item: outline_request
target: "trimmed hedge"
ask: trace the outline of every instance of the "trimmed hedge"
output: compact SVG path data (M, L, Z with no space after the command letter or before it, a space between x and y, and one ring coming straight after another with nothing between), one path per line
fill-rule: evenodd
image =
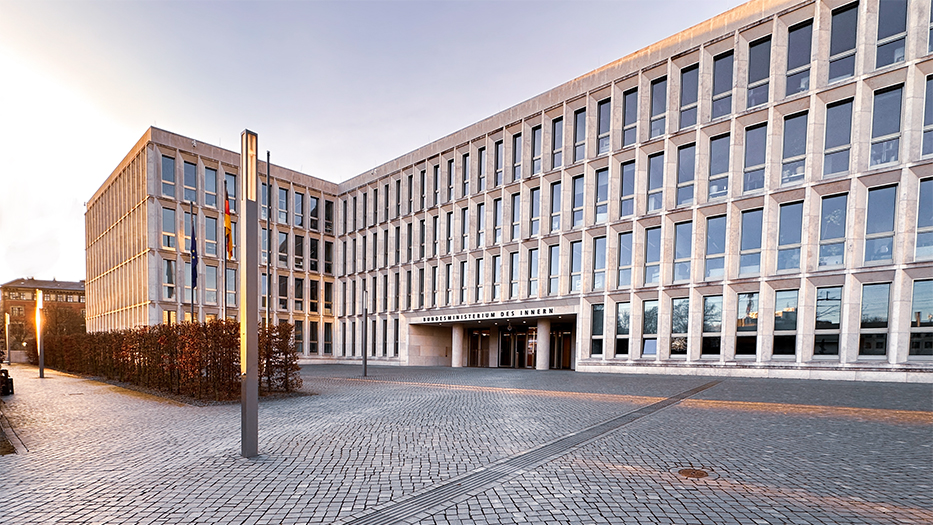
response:
M205 323L188 323L139 327L127 330L46 337L43 341L46 367L76 374L96 376L197 399L232 400L240 397L239 322L227 320L215 320ZM298 363L298 357L292 337L293 325L283 323L267 328L259 327L259 357L260 393L291 392L302 386ZM38 359L34 344L29 353L30 361L37 365Z

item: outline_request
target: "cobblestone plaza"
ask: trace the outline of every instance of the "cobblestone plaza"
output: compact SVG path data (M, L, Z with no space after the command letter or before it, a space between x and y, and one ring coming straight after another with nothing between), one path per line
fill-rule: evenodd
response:
M373 367L365 380L354 365L303 366L304 390L317 395L264 401L260 405L260 456L249 460L239 457L239 405L191 406L52 371L41 381L33 366L13 365L17 394L2 400L3 426L19 453L1 456L0 499L4 524L63 523L155 524L160 523L584 523L737 524L917 524L933 522L933 386L924 384L634 375L435 367ZM705 478L686 478L678 472L690 468L709 473Z

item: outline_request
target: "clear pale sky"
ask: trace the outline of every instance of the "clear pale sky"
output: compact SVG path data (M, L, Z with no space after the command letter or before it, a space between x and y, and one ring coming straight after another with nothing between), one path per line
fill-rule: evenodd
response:
M273 163L329 180L342 181L743 3L739 0L493 1L275 1L0 1L0 283L27 276L43 279L77 280L85 278L84 205L150 125L235 150L244 127L259 133L261 150L270 150Z

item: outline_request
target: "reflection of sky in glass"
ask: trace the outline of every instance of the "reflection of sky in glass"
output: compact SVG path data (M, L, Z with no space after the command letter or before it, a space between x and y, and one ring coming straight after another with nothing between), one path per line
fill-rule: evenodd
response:
M929 326L933 325L933 280L915 281L913 289L913 299L911 313L911 322L912 326L917 326L918 321L921 325Z
M722 296L704 297L704 311L703 332L721 332L722 310Z
M868 322L886 322L888 316L889 286L888 282L883 284L872 284L863 286L862 301L862 314L861 318L863 323Z
M657 299L652 301L646 301L643 303L644 311L643 332L646 334L657 334L658 303Z

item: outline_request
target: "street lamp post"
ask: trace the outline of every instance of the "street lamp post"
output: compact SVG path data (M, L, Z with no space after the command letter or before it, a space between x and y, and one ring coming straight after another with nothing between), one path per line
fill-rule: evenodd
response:
M258 158L258 134L245 129L241 134L240 201L242 213L239 233L241 250L239 311L240 323L241 397L241 456L248 458L258 456L258 324L259 320L258 297L258 257L259 243L257 238L259 226L258 219Z
M37 347L39 362L39 377L44 379L44 351L41 332L42 318L41 312L43 308L43 294L42 290L36 290L36 311L35 315L36 335Z
M11 351L9 343L10 316L9 313L5 313L5 328L4 332L5 336L5 348L7 355L8 361L8 365L11 365Z
M368 299L365 283L362 291L363 309L362 336L362 359L363 377L367 377L367 335L368 313L367 309Z

